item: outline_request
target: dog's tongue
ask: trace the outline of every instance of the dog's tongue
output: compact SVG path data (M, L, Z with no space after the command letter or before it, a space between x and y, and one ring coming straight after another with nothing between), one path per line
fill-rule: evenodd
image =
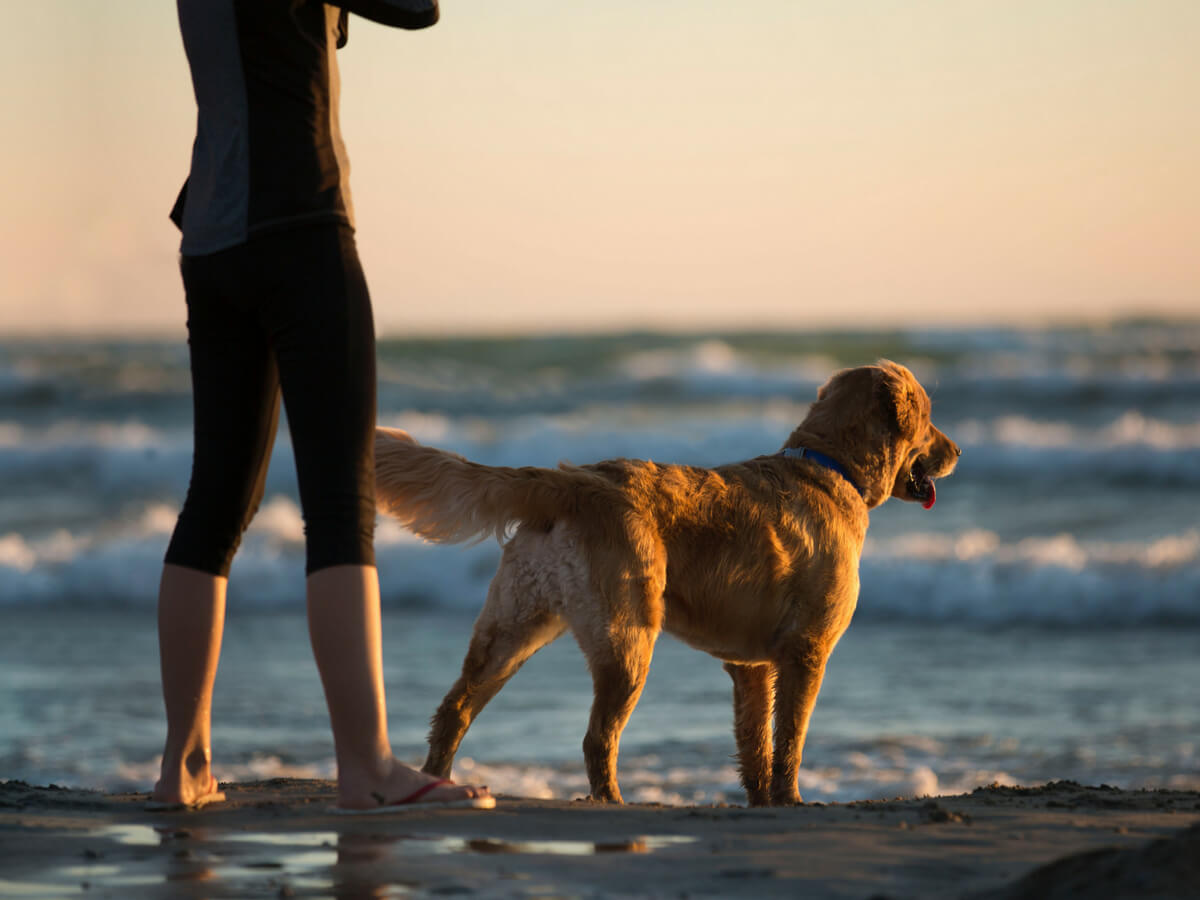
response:
M931 509L936 504L936 489L934 481L926 475L924 480L928 495L927 499L922 504L923 508L927 510Z

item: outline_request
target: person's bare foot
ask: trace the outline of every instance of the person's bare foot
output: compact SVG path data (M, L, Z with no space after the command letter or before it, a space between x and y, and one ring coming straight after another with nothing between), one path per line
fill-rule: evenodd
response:
M187 765L171 765L164 759L159 779L155 785L149 805L155 808L195 808L226 799L211 771L211 764L207 753L196 753L190 754Z
M202 781L190 778L183 781L176 780L172 783L167 783L168 779L160 779L155 785L148 808L155 809L195 809L212 803L221 802L226 799L225 793L219 790L219 784L211 774L207 774L206 780Z
M370 777L343 772L339 772L338 808L346 810L368 810L400 804L405 801L427 804L443 803L456 805L468 801L478 801L481 808L494 804L494 799L486 786L458 785L419 771L393 758L387 771L376 777Z

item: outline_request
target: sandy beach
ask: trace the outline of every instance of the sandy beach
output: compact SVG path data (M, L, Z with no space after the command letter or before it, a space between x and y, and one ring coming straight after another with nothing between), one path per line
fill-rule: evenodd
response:
M1200 897L1200 793L1181 791L1139 792L1061 782L1038 788L990 787L959 796L763 809L736 807L603 806L581 801L552 801L502 797L495 811L418 810L384 817L342 817L331 814L333 783L317 780L275 779L224 785L229 802L196 812L151 813L144 810L146 795L101 793L12 782L0 783L0 896L169 897L173 898L292 897L373 898L407 896L550 897L680 897L713 896L865 898Z

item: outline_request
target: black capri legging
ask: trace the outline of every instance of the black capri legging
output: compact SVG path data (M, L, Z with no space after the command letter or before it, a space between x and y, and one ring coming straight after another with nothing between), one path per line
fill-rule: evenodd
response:
M339 564L373 565L374 501L373 449L376 398L375 343L370 299L350 227L338 224L322 224L276 232L210 255L183 257L181 267L186 294L194 408L194 458L188 494L164 561L225 577L242 536L261 501L278 419L281 391L291 434L305 526L307 573Z

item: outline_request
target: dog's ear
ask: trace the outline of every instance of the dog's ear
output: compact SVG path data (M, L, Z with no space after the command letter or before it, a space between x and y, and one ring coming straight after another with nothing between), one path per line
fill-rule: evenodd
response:
M848 403L859 405L866 401L874 389L875 375L870 366L842 369L833 375L827 382L818 389L817 400L821 401L837 393Z
M915 436L921 426L923 406L918 395L919 385L907 369L887 360L881 360L876 373L875 394L889 428L897 435Z

